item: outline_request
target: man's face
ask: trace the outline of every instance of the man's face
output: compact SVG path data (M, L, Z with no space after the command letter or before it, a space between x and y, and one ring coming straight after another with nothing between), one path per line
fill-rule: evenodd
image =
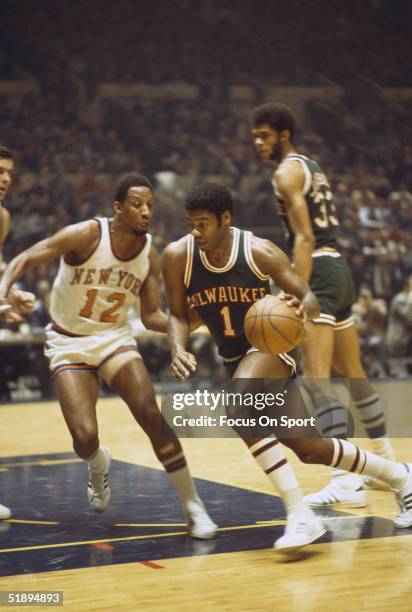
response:
M274 130L269 124L265 123L257 126L252 130L252 134L254 141L255 148L257 153L263 161L269 161L280 162L282 158L282 149L278 131Z
M207 253L212 251L218 247L222 241L230 227L230 213L226 210L222 215L221 224L217 219L216 215L208 211L202 210L189 210L186 217L189 227L190 232L193 236L198 247L203 251Z
M122 222L129 228L139 235L143 235L147 233L153 212L153 204L154 198L152 190L145 186L129 187L124 203L116 210L120 215Z
M14 163L12 159L4 158L0 158L0 202L4 199L7 193L12 181L12 176L14 169Z

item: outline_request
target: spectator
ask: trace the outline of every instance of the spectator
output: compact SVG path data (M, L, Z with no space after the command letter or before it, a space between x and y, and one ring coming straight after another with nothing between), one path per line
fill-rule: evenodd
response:
M412 275L410 275L407 280L402 291L395 295L390 304L388 325L386 338L390 359L391 369L391 373L396 376L407 376L410 372L410 367L412 363Z

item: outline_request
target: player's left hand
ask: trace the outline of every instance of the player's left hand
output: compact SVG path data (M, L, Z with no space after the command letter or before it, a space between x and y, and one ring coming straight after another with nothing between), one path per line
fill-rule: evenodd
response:
M35 306L35 296L33 293L16 289L15 289L10 296L10 303L12 306L14 311L18 313L25 314L32 312Z
M294 295L288 294L279 295L279 299L286 302L288 306L296 308L296 315L302 318L302 321L305 322L307 318L304 305L302 301Z
M172 362L170 367L170 371L172 375L176 378L180 380L185 380L189 377L191 373L195 372L197 368L197 364L195 356L187 351L183 350L177 350L172 356Z
M23 319L18 313L14 311L12 306L9 300L1 297L0 302L0 321L8 323L20 323Z

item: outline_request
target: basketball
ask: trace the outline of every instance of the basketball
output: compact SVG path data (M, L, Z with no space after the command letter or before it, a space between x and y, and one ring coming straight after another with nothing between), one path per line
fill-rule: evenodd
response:
M255 302L248 310L244 322L244 328L245 334L250 344L265 353L276 354L287 352L294 348L302 339L304 327L302 319L295 315L295 308L288 306L286 302L279 299L279 297L271 295L266 295L265 297Z

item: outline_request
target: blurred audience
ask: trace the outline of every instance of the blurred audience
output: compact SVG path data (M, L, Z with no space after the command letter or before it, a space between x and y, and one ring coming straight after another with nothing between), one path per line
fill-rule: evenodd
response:
M390 360L391 374L397 376L404 376L412 373L412 274L407 279L402 291L395 295L391 301L390 305L386 339Z
M412 55L412 39L405 28L408 2L394 8L382 1L338 3L319 20L312 6L295 0L274 4L268 0L257 3L247 0L235 5L227 0L181 0L177 3L144 1L122 0L113 5L92 0L67 3L39 2L34 9L28 0L22 0L15 6L4 0L0 31L8 56L0 56L1 79L33 79L37 86L31 94L3 96L0 111L3 143L16 151L18 171L7 202L15 220L4 254L7 260L34 242L66 225L99 215L112 215L113 180L124 171L137 170L153 179L157 193L152 232L158 249L186 232L182 201L187 190L196 182L208 179L224 182L234 193L236 204L234 222L284 246L282 230L273 205L271 169L258 164L249 132L248 115L252 106L265 100L269 86L339 84L343 94L337 99L314 98L306 104L299 148L319 161L331 179L341 225L340 248L349 261L358 287L364 286L355 307L370 374L387 372L387 350L393 359L390 328L406 299L405 280L412 272L412 104L409 98L395 100L382 86L412 85L409 59ZM102 83L191 85L193 98L181 99L172 95L97 98ZM47 307L51 282L57 271L57 262L26 272L23 287L37 294L39 303L29 322L32 328L42 328L48 321ZM246 84L252 92L251 99L232 99L229 88ZM385 334L387 313L390 300L389 327ZM293 28L285 27L296 12ZM32 27L25 27L28 10ZM164 360L159 358L159 372L164 368ZM410 355L410 342L402 350Z

